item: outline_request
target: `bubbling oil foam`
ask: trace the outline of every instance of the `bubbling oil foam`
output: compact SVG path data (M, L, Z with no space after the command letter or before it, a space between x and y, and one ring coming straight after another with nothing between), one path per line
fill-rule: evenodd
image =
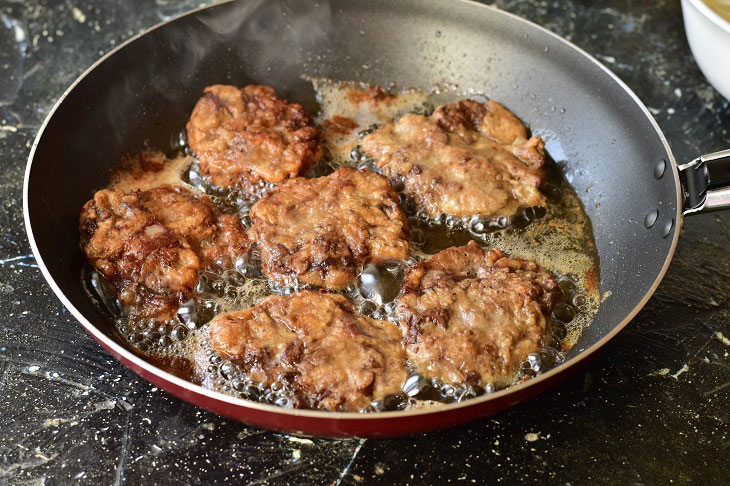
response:
M450 246L462 246L473 240L486 247L499 247L512 257L535 260L557 278L567 302L554 308L552 325L539 350L527 357L514 377L514 383L528 379L559 365L596 314L599 302L598 280L598 261L589 221L576 195L553 164L549 164L548 178L542 190L550 202L547 208L526 208L512 218L481 219L477 217L455 218L444 215L432 219L416 212L411 201L399 192L401 206L408 216L412 226L411 253L407 261L365 265L351 286L342 291L357 307L363 315L396 323L395 304L405 269ZM233 268L210 268L201 272L194 298L182 305L174 323L130 323L110 284L87 267L84 280L91 296L113 316L117 330L128 343L152 361L178 359L193 363L204 371L201 376L173 367L168 370L213 389L251 400L287 407L297 406L296 395L285 378L267 389L251 381L236 364L218 355L210 346L207 323L217 314L253 307L270 294L287 295L306 287L295 284L279 285L262 276L258 251L254 244L249 256L234 263ZM317 119L321 125L336 114L352 117L358 125L350 132L326 141L325 159L307 174L312 177L325 175L343 166L374 171L374 163L359 150L359 140L385 121L407 113L431 113L434 103L423 90L405 90L387 99L389 103L365 102L348 94L353 89L367 89L359 83L340 83L321 79L313 81L322 107ZM146 189L164 183L181 184L206 194L225 212L237 215L246 227L250 226L249 211L258 198L274 185L262 185L260 193L252 197L237 190L225 190L215 186L200 172L199 164L191 154L184 131L175 136L171 154L177 156L152 175L139 170L116 173L111 185L124 190ZM364 412L413 408L456 402L495 391L493 386L452 386L413 372L405 382L401 393L371 404ZM438 102L448 101L448 93L437 92Z

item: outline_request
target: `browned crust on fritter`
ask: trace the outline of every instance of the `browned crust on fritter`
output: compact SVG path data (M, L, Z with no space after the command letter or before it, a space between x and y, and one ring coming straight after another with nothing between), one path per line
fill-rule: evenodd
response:
M519 140L526 140L528 136L527 128L512 113L499 103L491 100L483 104L473 100L466 99L450 104L442 105L435 110L433 117L438 123L441 128L450 133L458 133L464 138L468 138L471 132L478 132L494 141L507 146Z
M484 250L473 241L465 246L446 249L427 260L407 269L396 308L405 348L411 363L424 376L455 385L465 384L503 386L509 384L520 364L530 353L538 350L550 324L550 315L555 304L565 300L557 282L534 262L506 257L499 249Z
M371 156L384 174L403 185L405 193L413 199L418 209L435 219L443 213L460 217L478 215L488 218L512 215L521 208L546 205L546 201L538 189L544 177L544 143L540 137L527 138L527 129L514 115L501 105L493 101L483 104L470 100L463 100L456 103L441 106L429 117L412 114L401 117L397 123L389 122L362 140L362 150Z
M143 207L155 215L161 222L183 238L200 257L204 266L216 265L223 268L232 266L236 258L248 250L249 242L244 228L239 219L230 214L222 213L207 196L194 193L184 188L166 185L137 193Z
M397 196L388 179L375 173L347 168L342 168L325 177L313 179L299 178L287 181L265 195L251 208L252 234L261 249L262 271L271 279L281 284L301 283L337 289L347 287L363 264L406 259L408 255L408 239L410 228L406 217L397 204Z
M358 411L367 407L371 401L399 392L406 377L405 354L400 344L400 333L393 323L367 318L358 314L355 307L343 295L304 291L288 296L269 296L255 307L218 316L210 322L210 343L219 354L237 363L253 381L267 387L278 380L287 382L295 391L294 404L299 407L346 411Z
M352 89L347 92L347 96L349 101L354 104L369 103L374 105L388 102L396 98L396 96L387 92L382 86L366 86L359 89Z
M215 85L205 88L203 97L197 102L187 126L188 143L199 159L202 173L210 177L214 184L222 188L240 187L247 191L254 191L260 182L278 183L298 175L320 160L322 153L319 143L319 132L311 118L301 105L289 102L277 97L272 87L252 85L239 89L234 86Z
M129 310L132 321L141 318L152 318L163 321L172 319L180 304L190 298L197 283L199 269L213 265L229 266L235 258L249 250L249 245L245 230L235 217L221 213L207 196L197 195L182 187L162 186L151 190L128 193L113 189L101 190L83 206L80 218L81 244L90 264L114 285L119 299Z
M359 126L357 122L349 118L336 115L331 118L324 121L323 126L323 132L331 134L333 136L341 135L350 133L351 131Z

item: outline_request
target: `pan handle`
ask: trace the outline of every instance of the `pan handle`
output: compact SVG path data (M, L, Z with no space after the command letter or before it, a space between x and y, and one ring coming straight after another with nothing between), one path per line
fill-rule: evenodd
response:
M730 208L730 149L698 157L687 164L678 166L680 179L684 195L684 205L683 214L688 215L703 212L707 212Z

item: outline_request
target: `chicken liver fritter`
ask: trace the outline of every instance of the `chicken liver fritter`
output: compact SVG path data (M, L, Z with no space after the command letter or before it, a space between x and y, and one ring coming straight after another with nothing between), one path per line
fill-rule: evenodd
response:
M407 269L396 308L396 312L404 337L403 342L410 361L416 370L428 378L435 378L452 385L464 384L501 387L509 384L521 363L529 353L537 351L549 328L553 306L564 299L557 282L534 262L506 257L499 249L484 250L473 241L465 246L446 249L430 258Z
M527 129L514 115L497 102L491 101L485 104L470 100L463 100L456 103L441 106L429 117L412 114L401 117L396 123L388 122L361 141L361 149L373 158L378 168L397 184L402 184L404 193L412 199L418 209L434 219L443 214L460 217L477 215L486 218L509 217L522 208L545 205L545 197L537 190L543 179L544 143L540 137L527 138Z
M285 382L293 392L290 397L295 407L345 411L359 411L369 406L371 402L399 392L407 374L405 356L397 327L391 322L371 319L358 314L354 305L342 295L308 291L304 291L287 296L271 295L252 308L219 315L210 322L210 344L220 355L237 363L252 381L267 388L276 382ZM207 362L199 373L206 374Z
M202 174L210 177L215 185L224 188L240 187L246 192L258 192L261 183L277 183L302 173L321 158L322 152L319 143L319 133L311 118L301 105L288 102L276 96L274 90L267 86L250 85L240 89L234 86L215 85L205 88L203 97L197 102L187 126L188 143L199 159Z
M388 180L379 174L347 168L342 168L327 176L313 179L297 178L286 182L269 192L251 209L252 233L261 250L263 272L271 279L281 284L301 283L337 289L344 288L352 281L363 264L406 259L408 254L409 223L397 203L397 196Z
M197 195L183 187L163 186L149 190L126 193L113 189L101 190L83 206L80 219L81 245L91 265L115 286L120 301L128 310L133 321L143 317L164 321L173 319L180 304L190 298L198 282L198 273L200 269L214 265L226 267L248 251L249 244L244 228L238 219L218 210L207 196Z

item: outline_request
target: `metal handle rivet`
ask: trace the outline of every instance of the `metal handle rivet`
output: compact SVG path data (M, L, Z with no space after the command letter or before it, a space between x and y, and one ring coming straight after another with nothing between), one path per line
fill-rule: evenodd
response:
M674 219L673 218L668 221L665 224L662 230L662 237L665 238L669 235L673 227L674 223Z
M656 165L654 169L654 175L657 180L661 179L663 176L665 172L666 168L666 161L662 158Z
M645 216L644 221L644 226L648 229L654 226L657 220L658 216L658 211L656 210L652 210Z

